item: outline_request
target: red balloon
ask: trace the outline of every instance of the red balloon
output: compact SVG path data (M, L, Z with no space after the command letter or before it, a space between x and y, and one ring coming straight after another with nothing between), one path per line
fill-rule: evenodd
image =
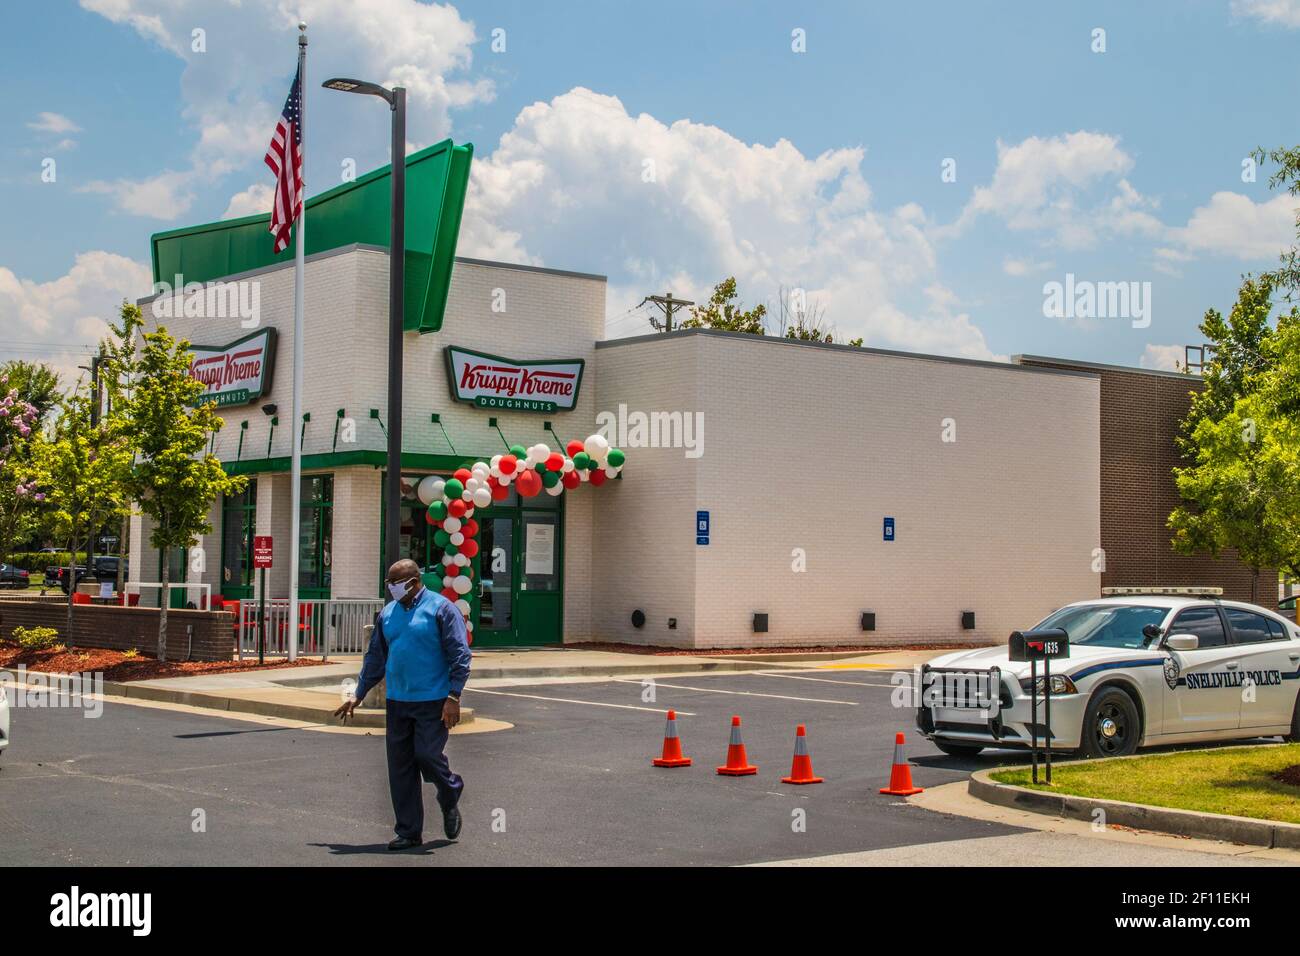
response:
M479 529L478 523L472 519L468 519L462 523L461 533L468 539L477 536Z
M468 507L466 502L461 499L456 499L449 503L448 510L452 517L462 518L466 513Z
M440 520L434 518L431 513L426 510L425 514L426 524L433 526L440 526L441 522Z
M562 474L561 481L565 488L571 490L579 486L581 482L579 474L577 470Z
M509 495L509 488L499 484L492 488L491 492L493 500L498 501L502 501L507 499Z
M574 439L570 441L566 447L567 454L571 458L584 451L585 447L583 441Z
M512 454L507 454L502 456L498 463L498 469L504 474L513 474L516 469L519 460Z
M589 472L589 482L594 486L599 486L603 484L607 477L606 473L601 469L597 468Z
M542 487L542 483L540 477L537 472L531 469L526 469L520 475L516 482L520 495L527 498L530 498L538 494Z
M472 558L478 554L479 550L479 546L477 542L471 539L467 539L460 547L460 553L464 554L467 558Z
M444 597L453 602L459 599L461 596L450 587L444 587L440 592Z
M547 470L557 472L562 470L564 462L564 456L559 452L552 452L548 457L545 464Z
M463 484L471 478L472 474L470 470L466 468L460 468L454 472L453 477L459 480Z

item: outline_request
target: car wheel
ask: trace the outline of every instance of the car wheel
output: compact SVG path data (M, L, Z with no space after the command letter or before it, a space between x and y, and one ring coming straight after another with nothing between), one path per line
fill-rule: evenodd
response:
M1083 722L1080 752L1081 756L1093 758L1125 756L1135 752L1141 737L1140 719L1136 705L1129 693L1114 687L1109 687L1098 692L1089 703Z
M956 744L936 738L933 742L937 748L941 750L945 754L956 757L973 757L982 752L985 748L980 745L974 745Z
M1283 737L1284 741L1293 743L1300 742L1300 694L1298 694L1295 706L1293 710L1293 716L1291 724L1291 732Z

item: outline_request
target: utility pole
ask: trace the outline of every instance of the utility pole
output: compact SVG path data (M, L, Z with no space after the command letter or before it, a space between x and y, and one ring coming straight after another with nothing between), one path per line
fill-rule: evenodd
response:
M640 305L650 302L655 304L663 313L665 317L663 323L653 317L649 321L656 331L673 332L673 312L680 308L695 305L693 301L678 299L674 298L673 293L669 292L664 296L648 296L643 299Z

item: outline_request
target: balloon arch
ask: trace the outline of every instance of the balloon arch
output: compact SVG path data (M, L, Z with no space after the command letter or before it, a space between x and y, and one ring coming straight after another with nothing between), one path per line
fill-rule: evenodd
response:
M606 438L596 433L583 441L570 441L563 453L540 443L527 448L512 445L508 453L493 456L489 462L478 461L470 467L458 469L449 479L432 476L420 480L416 490L419 500L427 506L426 521L435 528L434 543L443 550L442 595L454 603L464 616L469 637L472 642L471 606L466 596L471 592L473 572L471 561L479 552L479 525L474 516L476 508L485 508L508 497L512 481L521 498L531 498L541 493L556 496L585 482L598 486L619 474L626 459L622 450L610 446Z

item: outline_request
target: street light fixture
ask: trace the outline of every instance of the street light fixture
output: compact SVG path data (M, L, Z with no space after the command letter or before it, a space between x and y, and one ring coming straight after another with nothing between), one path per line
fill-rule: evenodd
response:
M385 569L398 560L402 504L401 481L403 342L404 308L404 224L406 89L398 86L391 90L370 82L347 78L332 78L322 84L324 88L344 92L377 96L387 103L392 113L391 136L391 209L389 319L388 406L387 458L385 526Z

